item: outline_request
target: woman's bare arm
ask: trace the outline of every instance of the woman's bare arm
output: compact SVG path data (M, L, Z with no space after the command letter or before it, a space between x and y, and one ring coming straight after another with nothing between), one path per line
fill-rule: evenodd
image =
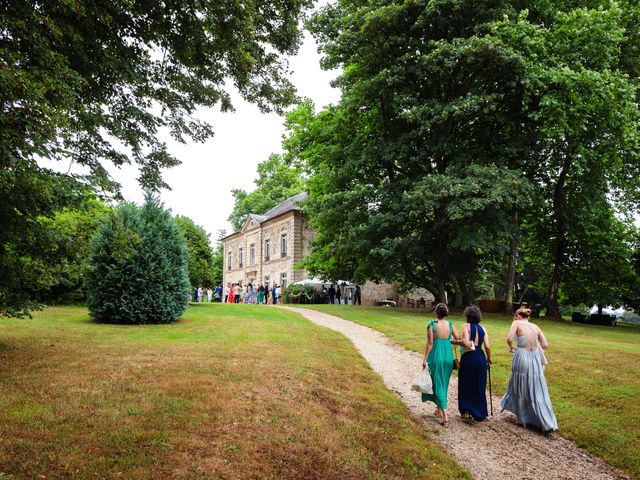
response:
M513 321L507 338L507 343L509 347L509 351L513 353L515 350L513 346L513 342L516 337L517 327L518 327L517 322L518 321Z
M427 331L427 343L425 349L425 353L422 365L424 369L426 366L428 356L433 345L433 330L430 326Z
M491 364L492 363L491 358L491 349L488 332L485 328L484 331L484 338L483 342L486 353L487 363Z
M459 334L455 326L452 323L452 337L458 341L462 340L462 338Z
M547 349L548 347L548 342L544 334L540 328L538 326L538 338L540 345L543 349Z
M470 337L470 331L469 324L464 324L462 328L462 337L460 341L461 342L457 342L462 345L466 348L471 348L472 343Z

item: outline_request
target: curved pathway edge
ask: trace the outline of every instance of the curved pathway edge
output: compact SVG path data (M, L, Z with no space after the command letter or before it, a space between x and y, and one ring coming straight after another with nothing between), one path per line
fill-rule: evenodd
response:
M528 430L515 424L515 417L508 412L498 413L499 397L493 397L494 416L482 422L469 424L462 420L457 411L457 377L452 377L448 398L449 428L442 427L433 415L434 407L432 403L422 404L419 393L411 390L412 381L421 364L422 356L396 344L383 334L368 327L321 312L304 308L283 306L279 308L299 313L315 324L340 332L349 339L375 372L381 376L387 388L395 392L407 406L412 414L430 433L431 438L454 456L457 461L477 479L522 479L526 478L545 479L614 479L629 478L620 471L555 433L544 435Z

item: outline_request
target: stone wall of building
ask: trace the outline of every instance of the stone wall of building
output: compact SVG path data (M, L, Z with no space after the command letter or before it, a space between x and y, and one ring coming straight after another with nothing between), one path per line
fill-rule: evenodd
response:
M284 283L289 284L307 278L307 273L303 270L295 270L293 266L303 258L303 239L304 222L301 214L296 211L291 211L283 215L259 224L248 223L242 231L223 240L225 259L223 281L225 285L229 283L254 284L267 283L271 285ZM282 235L286 235L287 242L286 255L282 257ZM251 264L251 252L252 244L255 251L255 262ZM239 264L240 257L239 252L242 247L243 253L243 266ZM232 256L231 269L228 268L228 255L230 251ZM269 255L266 259L266 240L269 240Z
M250 218L241 231L223 240L224 256L223 284L238 283L245 285L249 283L274 285L291 284L308 278L308 272L302 269L294 269L295 265L303 260L310 250L310 244L315 234L309 226L307 217L299 211L293 210L261 223ZM406 307L408 297L417 300L422 297L428 301L433 299L432 295L424 289L416 289L400 295L398 283L391 284L368 282L361 286L362 305L375 305L378 301L386 299L396 301L399 307ZM287 235L287 251L283 258L281 251L282 235ZM269 240L269 255L267 260L266 253L265 240ZM231 252L231 269L227 266ZM240 248L242 252L242 266L240 266Z
M293 247L292 242L294 235L294 212L290 212L286 214L266 222L262 224L263 240L263 247L266 239L270 240L270 253L268 261L262 256L261 275L260 283L269 283L270 287L276 284L281 285L284 283L289 284L294 275L293 268ZM286 255L283 258L281 249L282 239L282 235L286 235L287 241Z
M377 301L386 299L391 300L398 301L398 290L395 284L367 282L361 286L362 305L375 305Z
M361 286L362 296L362 305L376 305L376 302L382 300L392 300L396 302L398 307L408 307L408 299L412 299L417 300L423 297L426 302L431 302L434 298L431 293L424 289L415 289L405 293L400 293L399 285L396 283L381 283L377 284L372 282L368 282Z
M408 299L418 300L422 298L427 302L431 302L434 300L434 296L427 290L423 288L416 288L405 293L399 294L399 300L398 307L408 307Z

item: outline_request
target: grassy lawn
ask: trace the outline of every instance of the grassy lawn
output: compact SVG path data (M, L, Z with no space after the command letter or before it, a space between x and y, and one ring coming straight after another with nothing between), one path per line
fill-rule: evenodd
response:
M158 326L116 326L91 323L84 308L51 308L35 315L34 320L0 319L0 479L62 478L283 479L470 478L466 472L429 440L424 430L411 419L405 407L382 383L343 335L317 327L294 313L266 307L212 304L191 306L178 323Z
M541 326L551 345L546 355L550 363L546 371L551 397L558 420L561 434L614 465L624 470L635 478L640 478L640 328L628 326L606 327L573 324L566 322L532 319ZM321 305L313 308L368 326L385 334L399 344L414 351L424 352L426 337L426 324L434 315L419 313L415 310L329 305ZM510 318L487 316L483 321L492 342L494 364L492 368L493 394L501 395L506 391L510 369L511 358L506 345L506 338L511 322ZM450 317L459 330L463 321L462 317L454 315Z

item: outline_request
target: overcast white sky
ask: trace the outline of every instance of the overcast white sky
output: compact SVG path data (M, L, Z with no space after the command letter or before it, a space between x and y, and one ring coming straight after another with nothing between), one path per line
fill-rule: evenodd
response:
M170 152L183 163L164 172L164 179L172 188L161 192L161 200L173 213L190 217L209 232L213 245L219 228L231 233L231 227L227 220L233 206L232 188L240 188L250 191L255 188L254 181L258 163L267 159L270 154L281 152L281 139L284 132L283 118L275 114L262 114L256 106L243 101L239 95L234 95L233 100L236 111L232 113L223 113L212 109L200 110L197 116L213 125L215 135L205 143L192 143L184 145L174 141L167 135L166 141ZM339 72L323 72L318 65L321 58L311 34L305 33L304 42L296 56L289 59L292 80L297 88L299 97L310 97L318 108L338 101L340 92L329 85ZM122 186L122 194L126 200L141 203L144 196L137 182L138 168L130 165L117 169L110 169L110 173ZM57 162L40 161L45 166L60 171L66 171L70 165ZM320 0L316 4L326 4L328 0Z
M206 229L214 240L218 229L224 229L231 234L231 227L227 220L233 206L232 188L241 188L248 191L253 190L257 164L267 159L271 153L281 152L281 139L284 132L283 118L275 114L262 114L255 105L244 102L237 95L234 99L235 113L225 113L209 110L201 111L199 117L213 124L215 136L204 144L198 143L183 145L167 139L170 151L183 162L180 166L167 170L164 177L173 190L162 192L161 198L174 213L187 216ZM318 108L338 101L340 92L330 86L330 82L338 75L338 71L330 72L322 71L319 66L320 55L311 36L306 33L304 42L297 56L290 59L293 83L297 86L298 96L311 98ZM129 168L129 171L114 172L114 176L123 186L123 193L126 199L138 202L142 200L142 193L136 183L137 171Z

